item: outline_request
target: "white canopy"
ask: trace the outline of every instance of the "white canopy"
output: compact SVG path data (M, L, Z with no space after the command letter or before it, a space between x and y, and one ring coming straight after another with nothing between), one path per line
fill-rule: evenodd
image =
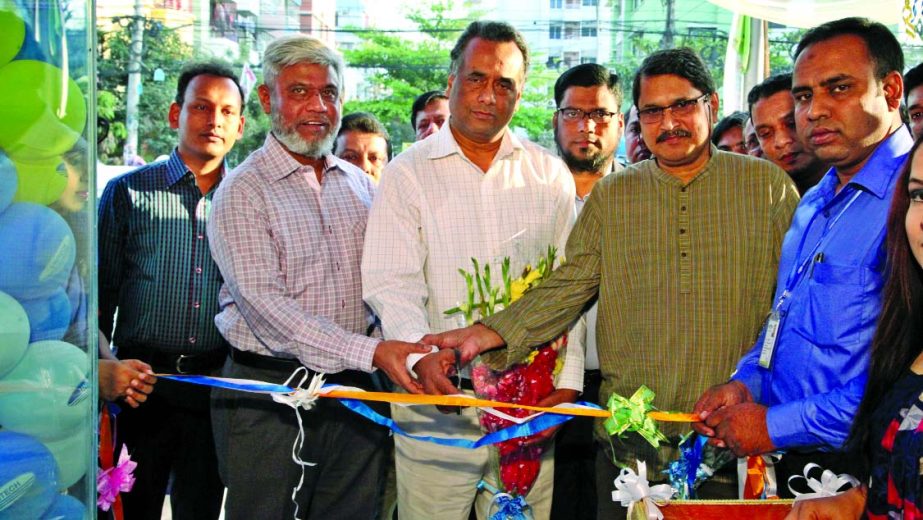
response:
M738 14L800 28L809 28L825 22L851 16L860 16L875 20L888 25L894 25L902 22L904 2L900 0L707 0L711 3Z

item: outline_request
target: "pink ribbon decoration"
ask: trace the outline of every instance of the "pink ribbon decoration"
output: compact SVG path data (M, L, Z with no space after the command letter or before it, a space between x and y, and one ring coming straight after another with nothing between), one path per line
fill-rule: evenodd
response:
M120 493L130 491L135 483L135 478L132 473L137 466L137 463L131 460L126 446L123 444L118 462L114 467L100 471L97 480L98 502L97 500L98 507L104 511L108 511Z

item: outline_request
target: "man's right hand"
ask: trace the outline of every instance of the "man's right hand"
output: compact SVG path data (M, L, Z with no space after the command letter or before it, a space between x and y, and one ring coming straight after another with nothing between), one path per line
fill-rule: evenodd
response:
M705 391L694 406L693 413L698 415L703 421L693 423L693 429L702 435L709 437L714 437L715 433L713 429L707 426L704 421L713 412L721 408L747 402L752 402L753 400L748 388L742 383L738 381L731 381L724 384L714 386Z
M415 364L414 369L424 389L425 393L433 395L451 395L463 393L452 382L448 377L456 375L455 352L451 349L444 349L423 357ZM458 411L457 407L443 406L436 406L443 413L452 413Z
M494 330L481 323L477 323L468 327L448 331L438 334L424 336L420 342L429 345L435 345L442 349L456 349L460 351L462 356L461 360L463 365L468 363L481 353L505 345L504 339Z
M418 343L410 343L393 340L379 342L374 352L372 364L383 372L394 382L410 393L423 394L423 388L420 383L411 376L405 365L407 356L414 353L424 354L429 352L431 348Z

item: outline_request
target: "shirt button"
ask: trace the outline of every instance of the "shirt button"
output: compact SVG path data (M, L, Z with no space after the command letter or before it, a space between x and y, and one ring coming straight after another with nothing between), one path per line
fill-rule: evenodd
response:
M679 231L680 234L685 234L686 230L681 228Z
M194 302L192 306L193 306L194 309L199 309L200 307L200 302L196 301L197 302Z
M682 186L680 191L682 192L686 192L687 191L687 187L686 186Z
M686 211L686 206L681 206L681 211Z
M681 257L684 258L688 255L687 254L686 252L681 252Z
M197 267L196 266L195 271L197 274L201 274L202 272L202 267Z
M197 237L198 240L202 240L204 239L204 235L202 234L198 234Z
M196 337L193 336L188 338L188 342L191 344L195 344L196 342Z

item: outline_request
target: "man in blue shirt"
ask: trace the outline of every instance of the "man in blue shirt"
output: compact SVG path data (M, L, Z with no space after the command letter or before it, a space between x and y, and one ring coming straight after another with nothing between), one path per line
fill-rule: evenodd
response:
M883 246L886 217L898 171L913 141L900 119L899 107L903 92L903 54L896 39L885 26L864 19L850 18L824 24L807 32L797 47L792 89L798 135L819 159L833 167L814 189L807 192L798 207L782 248L773 308L754 347L742 358L730 382L707 390L693 409L704 419L695 429L742 457L785 449L783 460L777 467L780 483L786 473L800 474L808 461L834 469L846 462L836 451L845 441L866 383L870 345L879 310L886 256Z

